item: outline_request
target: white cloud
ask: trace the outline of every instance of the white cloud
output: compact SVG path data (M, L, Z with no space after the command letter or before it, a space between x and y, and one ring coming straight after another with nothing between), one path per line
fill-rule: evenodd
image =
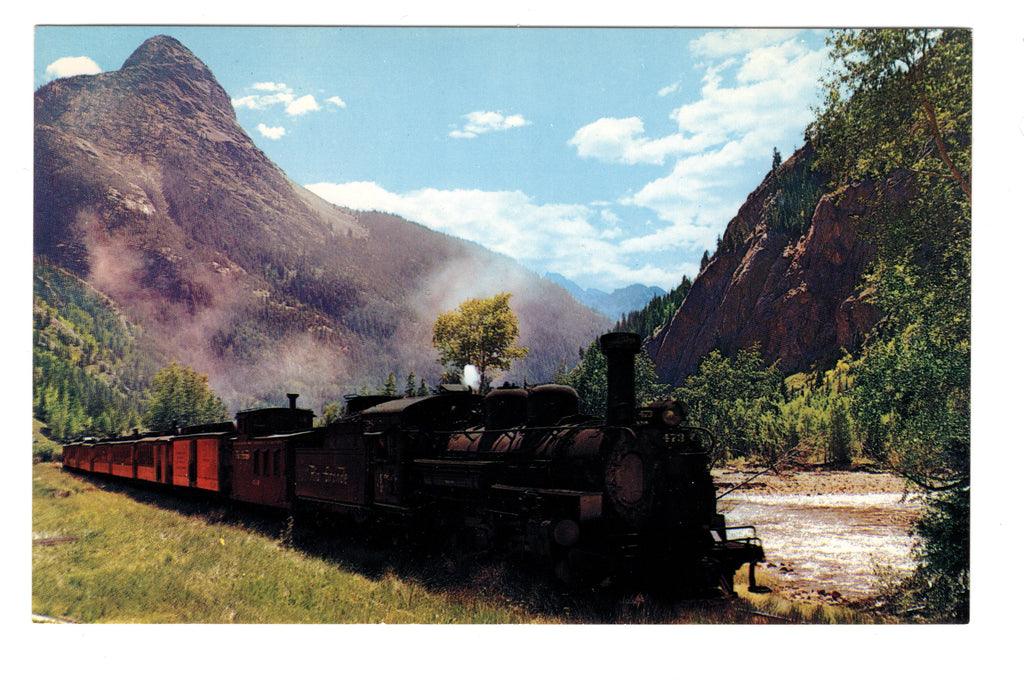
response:
M499 112L475 111L461 117L467 121L461 128L451 131L448 137L459 138L474 138L481 134L526 126L531 124L521 114L515 114L506 116Z
M775 44L789 39L798 34L800 29L737 29L714 31L710 32L691 42L690 47L691 52L698 55L716 58L745 53L763 46Z
M258 132L263 136L270 139L276 140L284 136L286 132L284 128L279 126L270 127L260 122L257 126Z
M258 92L232 99L232 105L237 108L261 111L278 106L283 106L285 113L291 116L298 116L321 109L313 95L305 95L297 97L292 89L284 83L264 82L257 82L247 88ZM335 97L329 100L341 107L345 106L344 102Z
M286 107L286 113L292 116L297 116L305 114L311 111L318 111L320 107L312 95L305 95L294 100L288 103Z
M276 105L286 105L294 100L294 94L289 91L277 91L272 94L266 95L248 95L238 98L232 98L232 104L237 108L244 108L254 110L263 110Z
M336 106L340 108L346 108L347 104L338 96L334 96L327 98L327 102Z
M658 92L658 97L664 97L677 91L681 84L680 80L662 88Z
M579 156L598 159L602 161L632 164L643 163L660 165L664 163L666 156L673 155L692 149L693 143L676 134L653 140L643 136L644 124L638 116L623 119L604 118L580 128L568 142L577 148Z
M47 66L45 70L46 75L52 78L63 78L78 75L91 75L100 73L101 69L91 58L83 56L78 57L64 57L57 60Z
M290 90L284 83L262 82L252 84L251 88L257 90L273 91L290 92Z

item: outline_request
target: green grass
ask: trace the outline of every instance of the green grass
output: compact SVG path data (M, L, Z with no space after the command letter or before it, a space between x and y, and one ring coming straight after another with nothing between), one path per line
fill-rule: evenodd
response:
M402 542L391 543L344 529L289 527L285 518L64 472L58 463L37 463L33 468L33 534L32 613L88 623L180 623L519 624L709 624L802 622L807 623L861 623L867 618L852 611L787 604L774 598L747 594L738 579L739 601L678 602L639 594L619 595L573 592L531 571L496 561L456 562L442 554L408 550Z
M513 623L531 620L521 610L448 598L385 570L375 579L341 568L338 563L289 548L267 529L281 526L277 521L258 518L214 521L226 517L224 511L199 502L171 503L171 509L145 502L148 497L167 504L164 495L129 493L125 487L70 475L54 464L45 463L34 466L33 539L78 538L51 544L33 543L32 605L33 613L85 622L130 623Z

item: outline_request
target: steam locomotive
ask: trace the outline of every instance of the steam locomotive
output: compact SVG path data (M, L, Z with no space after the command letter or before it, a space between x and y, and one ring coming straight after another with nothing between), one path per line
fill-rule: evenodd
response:
M180 488L194 489L239 502L299 512L334 512L405 529L411 538L483 550L491 549L540 562L566 582L595 586L667 587L692 596L733 595L733 575L746 563L755 589L754 568L765 556L753 527L728 527L718 509L708 461L715 440L705 429L686 425L686 407L671 400L635 408L634 357L641 347L638 335L612 332L599 340L608 364L608 407L605 419L579 414L577 393L568 386L548 384L526 388L502 387L482 397L460 387L442 387L435 395L413 398L358 396L349 398L345 417L315 428L312 411L296 407L297 394L289 394L290 406L238 412L235 422L191 426L165 433L71 443L63 447L63 467Z

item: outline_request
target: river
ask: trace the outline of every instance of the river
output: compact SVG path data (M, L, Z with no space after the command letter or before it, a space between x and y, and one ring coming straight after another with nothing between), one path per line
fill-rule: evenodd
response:
M921 495L889 490L869 490L894 488L891 481L880 487L862 475L855 480L810 480L812 485L782 486L773 491L771 485L748 491L741 490L725 495L718 504L730 525L754 525L765 549L766 559L764 566L787 595L837 591L844 601L865 598L876 592L876 567L881 566L906 571L913 569L911 529L922 508ZM849 473L821 474L816 477L844 476Z

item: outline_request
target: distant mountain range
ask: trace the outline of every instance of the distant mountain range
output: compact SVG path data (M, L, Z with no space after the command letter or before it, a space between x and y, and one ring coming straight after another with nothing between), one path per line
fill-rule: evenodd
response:
M560 274L550 272L545 274L546 278L558 284L567 290L576 300L616 321L627 313L642 309L653 297L664 295L666 291L659 287L634 284L617 289L610 293L592 288L583 288Z
M177 40L162 35L143 42L118 71L58 79L35 92L34 247L36 255L78 277L108 297L155 340L163 354L203 371L232 408L260 401L281 402L284 391L299 391L302 404L317 407L367 383L372 388L392 371L401 378L409 371L434 383L442 372L430 341L432 321L466 299L509 292L521 326L520 342L532 351L508 373L513 380L548 381L560 364L576 360L578 348L612 325L609 319L574 300L563 288L484 248L387 214L355 211L328 203L290 180L253 142L237 122L230 99L208 68Z

